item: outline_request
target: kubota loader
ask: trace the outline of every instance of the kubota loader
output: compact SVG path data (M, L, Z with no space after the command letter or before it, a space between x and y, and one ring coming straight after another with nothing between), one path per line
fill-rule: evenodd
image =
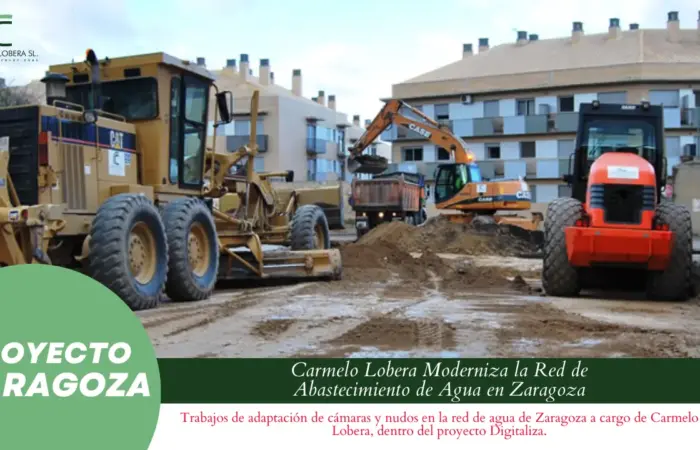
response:
M664 151L663 108L645 102L639 105L621 105L603 104L596 102L581 105L575 151L570 160L570 174L564 177L571 187L572 196L555 199L549 204L545 220L545 238L542 280L544 292L554 296L573 296L588 287L618 288L624 280L643 280L648 298L662 300L686 300L691 292L692 240L691 214L686 207L662 199L661 188L667 181L667 164Z

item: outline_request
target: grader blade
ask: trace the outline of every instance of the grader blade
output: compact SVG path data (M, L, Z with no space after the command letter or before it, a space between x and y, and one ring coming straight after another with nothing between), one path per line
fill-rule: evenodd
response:
M342 272L342 263L340 253L338 249L325 249L323 250L293 251L286 251L270 252L264 255L263 266L265 277L320 278L327 278L340 279Z
M220 264L220 270L219 279L223 280L270 279L330 279L339 280L342 276L342 259L338 249L332 249L293 251L284 249L268 251L263 254L263 270L262 277L249 270L245 265L240 263L239 257L249 263L255 260L249 251L235 252L238 258L231 258Z

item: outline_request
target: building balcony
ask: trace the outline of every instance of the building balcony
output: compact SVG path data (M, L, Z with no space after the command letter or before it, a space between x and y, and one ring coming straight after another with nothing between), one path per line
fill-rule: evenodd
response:
M504 132L504 119L501 117L492 117L488 118L467 119L473 121L473 136L481 136L502 135Z
M534 134L544 134L550 131L549 120L549 115L522 115L520 116L504 117L504 129L503 134L509 135Z
M250 141L250 135L230 135L225 137L226 139L226 151L233 152L245 145L248 145ZM268 148L268 135L256 135L256 142L259 152L262 153L267 152Z
M554 118L552 131L557 132L569 132L574 133L577 131L579 119L579 114L575 112L561 112L559 113L553 114Z
M329 141L322 139L314 138L306 138L306 149L307 153L316 155L319 154L326 154Z

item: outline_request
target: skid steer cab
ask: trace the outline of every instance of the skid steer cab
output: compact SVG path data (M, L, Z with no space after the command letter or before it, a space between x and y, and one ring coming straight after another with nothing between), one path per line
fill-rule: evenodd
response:
M664 300L686 300L691 291L692 243L691 215L687 208L662 199L661 188L666 184L667 172L664 144L663 110L661 106L601 104L597 102L581 105L575 152L571 155L569 175L565 176L573 195L569 198L558 198L548 205L545 222L545 238L542 283L546 294L557 296L575 296L583 289L593 287L620 288L629 286L625 282L643 280L648 298Z

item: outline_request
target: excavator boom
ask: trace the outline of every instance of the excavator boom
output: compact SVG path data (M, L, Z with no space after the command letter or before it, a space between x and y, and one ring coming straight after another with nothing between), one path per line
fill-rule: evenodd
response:
M538 228L541 215L533 214L533 219L515 216L494 215L498 212L530 210L531 206L531 193L528 185L522 178L509 180L489 181L482 179L481 171L475 160L475 155L469 151L465 142L451 131L449 127L440 123L416 108L398 99L387 101L365 132L349 150L348 168L351 172L379 174L388 168L388 160L379 156L362 154L386 129L392 126L401 126L416 133L434 145L451 153L453 161L438 165L435 180L434 198L437 209L458 211L464 214L449 216L462 222L470 222L477 215L482 216L479 221L493 223L507 223L531 231Z
M455 156L455 162L462 164L468 164L475 158L466 148L466 143L461 139L453 134L446 126L442 125L416 108L400 100L392 99L387 102L367 128L365 132L350 149L349 166L350 171L354 173L380 173L388 168L388 160L380 156L361 154L387 129L393 125L402 126L417 133L438 146L450 150Z

